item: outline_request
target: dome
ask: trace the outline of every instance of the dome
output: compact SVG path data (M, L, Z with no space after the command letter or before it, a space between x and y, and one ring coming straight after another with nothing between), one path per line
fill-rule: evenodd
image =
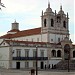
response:
M48 1L48 9L47 7L46 12L52 12L52 9L50 7L50 3Z
M61 10L57 13L60 14L64 14L64 13L63 9L61 12Z
M47 12L52 12L52 9L51 8L47 8L46 11Z
M62 6L60 6L60 12L59 10L58 14L64 14L64 11L62 10Z

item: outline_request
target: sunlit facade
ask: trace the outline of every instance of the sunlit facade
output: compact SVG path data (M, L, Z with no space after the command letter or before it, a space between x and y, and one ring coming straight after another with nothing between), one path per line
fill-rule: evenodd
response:
M58 13L57 13L55 9L55 12L53 12L51 7L49 2L48 5L48 6L45 12L42 11L41 20L41 26L40 28L36 28L27 30L20 31L19 28L19 23L16 22L16 20L13 24L12 22L11 30L7 32L8 33L0 37L0 67L7 68L25 69L29 69L37 67L36 66L36 49L37 51L38 68L41 69L45 69L46 67L48 68L52 68L52 66L57 65L63 61L70 59L68 60L75 60L75 45L73 45L71 39L69 39L69 17L68 12L66 15L64 12L62 8L62 6L60 6L60 9Z

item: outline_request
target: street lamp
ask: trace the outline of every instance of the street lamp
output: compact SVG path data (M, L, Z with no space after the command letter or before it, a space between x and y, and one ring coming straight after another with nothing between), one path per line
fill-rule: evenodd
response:
M37 52L38 54L37 50L38 50L36 45L36 75L38 75L38 62L37 64L38 59L37 54L38 56Z
M71 62L69 62L70 58L70 48L69 44L66 44L64 47L65 51L67 52L68 58L66 59L68 59L67 63L68 67L67 65L68 71L69 73L70 71L69 63Z
M70 72L69 63L70 56L70 52L68 50L68 72Z

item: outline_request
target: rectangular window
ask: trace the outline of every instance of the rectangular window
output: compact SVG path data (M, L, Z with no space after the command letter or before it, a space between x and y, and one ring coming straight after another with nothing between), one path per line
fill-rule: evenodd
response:
M58 38L58 42L60 42L60 38Z
M16 50L16 55L17 57L21 57L21 50L19 49Z
M39 56L44 57L44 52L45 51L41 50L41 55Z
M53 39L50 40L53 41Z
M29 57L29 49L26 49L25 52L25 57Z
M25 68L29 68L29 62L25 62Z
M36 63L37 62L33 61L33 67L36 67Z
M39 38L37 38L37 42L39 42Z
M36 50L34 50L33 53L33 57L36 57Z
M28 41L28 39L25 40Z
M32 41L33 43L33 39L32 37Z

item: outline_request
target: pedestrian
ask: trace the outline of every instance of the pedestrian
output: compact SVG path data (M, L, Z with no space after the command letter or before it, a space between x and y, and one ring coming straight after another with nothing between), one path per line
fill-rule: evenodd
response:
M50 68L50 63L49 65L49 70Z
M52 70L54 67L52 63L52 65Z
M45 65L45 70L46 68L46 63Z

